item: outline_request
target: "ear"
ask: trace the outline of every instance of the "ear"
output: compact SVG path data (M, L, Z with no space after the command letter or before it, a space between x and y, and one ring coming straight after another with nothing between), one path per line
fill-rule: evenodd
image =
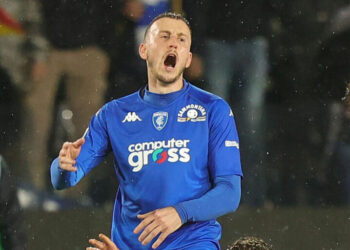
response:
M186 64L186 66L184 67L189 68L190 67L192 60L192 54L190 51L189 54Z
M142 59L145 60L147 59L147 45L145 43L141 43L139 47L139 54Z

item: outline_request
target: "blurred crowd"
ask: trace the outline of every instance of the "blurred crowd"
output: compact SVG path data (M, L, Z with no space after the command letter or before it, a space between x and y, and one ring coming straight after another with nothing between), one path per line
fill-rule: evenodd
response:
M347 96L350 88L350 60L350 7L345 0L300 1L260 0L249 1L177 0L0 0L0 152L7 160L10 172L21 182L27 183L40 192L53 193L49 176L49 165L64 141L73 140L83 135L93 114L107 101L132 93L147 83L146 67L138 55L138 46L142 41L145 28L154 17L166 11L182 12L191 23L193 39L192 50L194 55L192 64L185 74L187 80L224 98L231 106L236 119L239 134L243 172L242 203L254 207L302 205L322 206L350 204L350 148L350 100ZM101 167L106 170L93 173L75 188L56 195L77 199L84 197L93 204L98 205L113 201L118 181L113 177L112 159L107 158Z

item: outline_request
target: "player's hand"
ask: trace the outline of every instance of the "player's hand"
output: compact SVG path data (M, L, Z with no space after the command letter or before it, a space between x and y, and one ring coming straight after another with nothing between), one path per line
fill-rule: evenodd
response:
M165 207L167 208L158 209L145 214L139 214L137 217L142 220L140 224L134 229L134 233L137 234L143 230L138 239L143 245L147 244L154 238L159 234L160 234L158 238L152 246L153 249L157 248L166 238L167 236L175 231L182 226L182 222L180 217L175 208L171 207Z
M77 167L73 166L76 162L76 158L77 158L81 150L82 145L86 142L84 138L80 138L74 142L65 142L62 147L59 153L59 165L61 169L68 171L77 171Z
M89 239L89 243L95 247L87 247L86 250L119 250L119 249L111 239L105 235L101 233L99 235L100 240L102 240L102 242L98 240L94 239Z

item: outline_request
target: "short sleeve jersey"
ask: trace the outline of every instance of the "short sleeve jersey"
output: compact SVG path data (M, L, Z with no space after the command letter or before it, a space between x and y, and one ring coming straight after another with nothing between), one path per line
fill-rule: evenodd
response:
M239 142L234 119L231 109L224 100L214 95L185 82L184 88L179 96L166 106L160 106L148 103L142 97L142 90L125 97L111 101L102 107L91 120L88 130L85 135L86 141L77 160L78 167L86 174L101 161L109 151L113 151L115 159L115 170L120 183L113 214L112 231L112 239L120 249L150 249L154 241L144 246L137 240L138 236L133 233L134 228L141 222L136 215L161 208L174 205L180 202L199 198L212 188L212 181L215 176L236 175L242 175L239 151ZM179 229L167 237L158 249L180 249L194 242L207 241L218 241L221 236L221 227L215 220L207 221L186 223Z

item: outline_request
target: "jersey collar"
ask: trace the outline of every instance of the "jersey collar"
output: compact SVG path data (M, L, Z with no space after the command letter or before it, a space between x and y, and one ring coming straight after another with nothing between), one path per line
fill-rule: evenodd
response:
M145 102L149 104L158 106L163 107L167 106L171 103L179 96L184 92L186 91L189 85L187 81L185 79L184 81L184 85L182 89L178 91L169 93L167 94L159 94L151 92L148 90L148 86L144 87L143 91L140 92L144 94L142 95L141 93L142 98Z

